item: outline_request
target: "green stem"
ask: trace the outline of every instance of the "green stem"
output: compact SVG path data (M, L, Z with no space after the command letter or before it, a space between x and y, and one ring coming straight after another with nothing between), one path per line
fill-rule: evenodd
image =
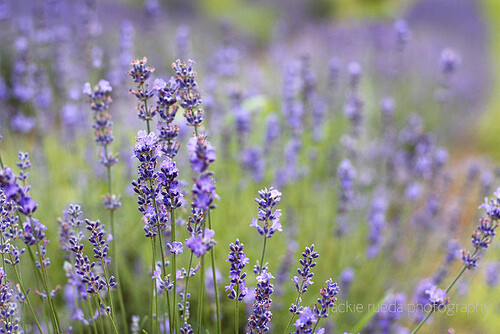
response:
M110 305L112 317L115 319L116 319L115 309L114 307L113 298L111 292L111 288L109 282L109 277L107 273L106 267L104 263L104 261L101 257L101 263L103 270L104 277L106 282L107 289L109 294Z
M188 287L190 276L192 261L193 257L193 253L191 251L190 258L188 268L188 274L186 278L186 283L184 291L183 309L183 322L187 322L188 318L186 315L187 315L186 308L187 301Z
M289 322L288 322L284 332L286 334L295 317L295 314L292 314L290 318ZM295 304L298 307L299 300L301 295L302 295L299 291L297 297L295 303ZM302 281L299 290L300 291L301 291L303 287L304 281Z
M112 314L111 312L109 315L113 328L114 332L117 334L119 334L119 332L118 330ZM97 298L98 296L99 301L104 307L106 306L101 297L98 292L97 294L96 292ZM99 307L98 309L100 309Z
M211 257L212 271L214 288L216 305L216 309L217 329L217 333L220 334L222 333L221 326L221 315L219 301L219 297L218 286L216 276L215 260L215 256L213 246L211 250L210 249ZM212 229L210 210L209 209L207 213L208 217L208 225L209 229Z
M101 332L105 332L103 319L102 317L100 303L97 299L96 301L97 308L98 314L98 316Z
M41 327L33 309L33 308L25 289L20 278L19 273L16 266L14 265L13 265L14 271L16 275L17 280L22 291L24 295L31 313L33 317L38 329L40 333L43 333ZM13 261L11 257L11 262L13 263Z
M464 264L464 266L454 279L450 284L445 290L447 294L460 278L464 273L467 269L467 268ZM426 322L435 310L435 308L433 308L427 315L412 332L411 334L416 334L420 329ZM478 251L478 248L476 248L472 255L472 257L474 257Z
M173 324L174 331L177 331L176 323L177 311L177 301L176 303L177 290L176 267L177 269L176 259L176 255L174 252L172 255L172 274L171 274L173 281L173 291L172 312L172 316ZM175 241L175 216L174 211L172 208L170 211L171 239L171 245L172 247Z
M197 332L195 333L200 334L201 332L201 327L202 319L203 307L204 287L204 269L205 271L204 264L204 256L203 254L201 258L200 277L200 286L198 302L197 326Z
M48 277L45 265L44 264L39 243L34 244L36 245L36 251L37 249L40 264L42 283L44 287L47 296L47 300L49 305L52 317L54 321L56 333L61 333L61 331L58 317L57 312L53 304L48 282ZM33 223L32 216L28 216L33 232L35 229Z
M239 303L238 299L239 291L239 286L237 286L236 289L235 307L235 334L239 334Z
M434 307L419 324L412 332L412 334L413 334L417 333L420 329L426 322L433 313L435 309Z
M97 326L96 321L94 318L94 314L92 308L91 301L91 297L88 299L88 303L87 303L89 311L90 321L92 322L94 333L98 334Z
M156 298L156 282L153 278L152 280L151 305L150 315L151 323L151 330L153 334L157 331L156 330L155 320L153 316L154 314L154 308L155 304L154 301ZM156 271L155 270L155 253L154 238L151 238L152 254L152 272Z
M262 272L262 270L264 266L264 258L266 247L267 239L268 238L264 236L264 240L262 252L260 265L259 274L259 276Z

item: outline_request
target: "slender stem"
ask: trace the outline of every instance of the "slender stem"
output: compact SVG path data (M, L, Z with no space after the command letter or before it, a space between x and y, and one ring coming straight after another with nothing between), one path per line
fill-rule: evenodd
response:
M464 266L457 276L455 278L450 284L445 291L446 291L447 294L450 290L455 284L458 280L463 274L466 270L467 268L468 267Z
M13 264L14 271L16 275L17 280L25 298L27 302L28 306L36 324L38 329L40 333L43 333L40 325L34 311L31 303L24 287L20 278L19 273L16 266L14 265ZM11 260L12 262L12 257Z
M239 291L239 286L237 286L236 289L235 307L235 334L239 334L239 303L238 299Z
M4 249L4 244L5 244L3 232L0 232L0 244L1 250L0 255L1 253L2 269L3 267L5 272L5 266ZM5 275L5 281L7 281L7 277Z
M156 282L153 278L152 280L151 305L150 315L151 321L151 330L153 334L157 331L156 330L155 320L153 316L154 314L154 304L155 306L154 300L156 297ZM151 239L152 253L152 272L156 271L155 270L155 255L154 238L149 238Z
M53 320L54 320L56 333L61 333L61 331L58 317L57 312L53 304L50 290L48 284L48 277L45 265L42 257L39 243L37 241L36 245L36 249L38 253L40 264L41 273L42 281L47 297L48 302ZM28 216L30 222L32 226L33 232L35 229L33 223L32 217Z
M96 319L94 319L94 317L91 302L91 297L89 297L87 305L88 305L90 320L92 322L94 333L98 334L99 333L97 329Z
M111 292L111 287L109 283L110 278L107 272L105 264L103 259L101 257L101 263L103 270L104 277L106 282L107 290L108 290L110 303L111 313L114 319L116 319L115 309L114 307L113 298Z
M119 334L119 332L118 330L112 314L111 312L109 315L113 328L114 332L117 334ZM105 304L102 299L98 292L96 294L100 302L104 307L105 305Z
M176 259L176 254L172 252L172 274L171 274L173 282L173 291L172 312L172 316L173 324L174 331L177 331L176 323L177 311L177 304L176 300L177 292L177 285L176 272L177 268ZM175 214L173 209L171 209L170 212L171 237L171 247L175 241Z
M166 272L166 265L164 253L163 248L163 241L162 236L161 225L159 225L158 228L158 234L157 234L159 241L160 254L162 265L162 272L164 277L168 276L167 275ZM153 199L154 207L155 205L156 215L156 216L159 221L159 218L156 201L157 200ZM169 326L172 325L172 316L171 312L170 312L168 312L169 316ZM167 306L169 311L170 311L170 305L168 294L168 291L167 294ZM158 307L157 305L157 309L158 311Z
M104 328L104 323L102 317L100 303L97 299L96 302L97 307L99 322L101 331L103 332L105 331Z
M262 272L262 270L264 266L264 258L266 247L267 238L268 237L264 236L264 240L262 252L260 265L259 274L259 276Z
M201 333L201 326L202 320L203 306L204 286L204 256L203 254L201 258L200 277L200 286L198 302L197 326L197 329L196 333L199 334Z
M183 309L182 307L183 313L183 322L187 322L188 317L187 316L186 307L187 301L188 287L190 276L192 261L193 257L193 253L191 251L188 267L188 274L186 278L186 282L184 292Z
M285 334L287 333L288 329L292 323L294 319L295 315L293 312L290 318L289 322L288 322L284 332ZM301 295L303 295L299 292L301 291L303 287L304 281L302 281L299 290L295 303L295 304L298 307L299 300Z
M221 315L219 301L219 297L218 286L216 276L215 260L215 256L213 246L210 251L211 255L211 260L212 270L214 289L215 295L216 309L217 329L217 333L220 334L222 333L221 326ZM207 213L208 217L208 225L209 229L212 229L210 210L209 209Z
M445 291L446 291L447 294L464 273L467 269L467 266L464 265L464 266L454 279L450 284ZM412 332L411 334L413 334L417 333L420 329L426 322L435 310L435 306L427 315ZM472 255L472 257L474 257L478 251L478 248L476 248Z
M322 318L318 318L317 323L316 321L315 325L313 329L313 333L315 333L316 330L321 319Z
M433 313L435 309L436 308L433 308L419 324L412 332L412 334L413 334L417 333L420 329L426 322Z

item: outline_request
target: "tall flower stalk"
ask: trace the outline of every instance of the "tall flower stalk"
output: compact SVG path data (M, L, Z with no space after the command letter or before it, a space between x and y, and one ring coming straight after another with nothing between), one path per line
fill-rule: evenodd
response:
M114 217L114 213L117 208L121 206L121 197L113 194L111 169L117 162L116 155L111 152L110 145L114 140L112 132L112 124L109 108L112 100L110 95L112 88L108 81L101 79L96 87L92 90L89 82L84 85L83 93L89 97L89 103L92 110L94 123L93 125L96 144L102 148L100 155L101 158L100 163L106 168L107 178L106 180L108 193L104 195L104 206L109 212L109 219L111 230L111 234L115 240L115 246L110 250L114 259L114 271L119 281L119 261L116 255L119 253L117 249L117 235L115 231ZM125 308L121 286L118 286L118 295L123 325L127 333L128 331ZM110 290L110 300L112 305L113 294Z
M311 247L306 247L302 255L303 259L298 260L302 267L297 269L298 276L294 276L292 280L294 284L297 291L297 296L295 302L290 305L289 311L291 312L291 316L289 321L285 329L286 334L294 319L296 315L300 315L304 309L300 304L302 300L301 296L308 290L309 285L315 284L312 280L314 274L311 269L315 267L316 265L315 259L319 257L318 253L314 251L314 245L309 246Z
M134 152L134 156L138 159L140 164L138 170L139 178L132 183L134 190L138 195L139 201L139 209L143 215L145 222L145 236L151 239L152 253L152 272L156 272L156 263L157 259L156 250L159 246L162 273L161 277L166 280L166 263L163 249L162 232L166 225L168 219L165 212L159 208L159 204L156 199L160 196L160 190L158 186L158 175L156 171L157 161L163 154L158 144L158 139L155 133L151 131L151 122L156 114L158 108L149 103L157 90L150 88L147 82L155 68L146 66L147 60L145 57L141 60L134 60L131 64L131 69L128 73L137 86L135 90L131 88L130 93L134 95L138 101L137 109L139 119L146 121L147 132L142 130L138 134ZM152 333L156 333L158 324L155 320L155 309L157 317L159 311L157 286L160 282L157 275L153 275L152 289L151 320ZM172 312L170 310L169 294L167 289L166 293L168 315L169 317L169 327L173 324Z
M474 249L472 253L466 251L462 249L462 257L463 267L446 289L438 291L435 289L430 294L430 301L433 305L433 308L429 311L425 317L412 332L414 334L418 332L427 321L437 308L447 302L446 296L453 287L466 271L475 269L481 253L485 251L491 243L496 233L500 217L500 188L493 194L494 198L485 200L485 203L479 207L484 209L488 218L481 218L479 223L471 238L471 242Z
M215 149L211 146L206 137L199 133L199 129L204 117L204 112L201 107L202 101L201 96L197 88L196 73L193 69L194 62L190 60L186 63L177 60L172 66L176 73L176 81L178 85L179 93L179 104L184 110L184 116L188 125L193 127L194 137L190 138L188 143L189 159L192 168L194 172L199 173L199 177L195 179L195 183L192 188L193 196L193 208L197 208L205 211L204 216L208 223L208 231L213 238L212 225L210 211L215 208L213 200L219 198L215 192L215 181L212 177L212 173L207 171L210 164L214 162L216 158ZM222 333L221 318L215 261L215 255L211 246L210 248L211 262L216 305L217 333ZM203 311L203 297L204 253L201 257L201 280L197 332L201 332L201 318ZM202 238L205 239L205 233L207 229L203 229ZM190 239L194 237L199 238L193 235Z
M259 197L255 199L259 207L258 217L252 219L252 224L249 226L256 228L259 234L264 237L263 245L260 262L256 266L254 269L255 273L260 275L265 267L264 261L267 239L272 237L276 231L282 231L282 226L280 221L281 213L281 209L272 210L281 199L281 192L271 187L270 189L264 188L258 192Z
M244 245L237 239L234 243L230 244L230 252L226 261L230 263L230 270L229 277L230 281L229 285L225 287L226 291L229 291L228 298L235 300L235 334L239 333L239 304L248 293L248 289L246 286L246 273L242 273L242 270L249 261L249 259L243 251Z

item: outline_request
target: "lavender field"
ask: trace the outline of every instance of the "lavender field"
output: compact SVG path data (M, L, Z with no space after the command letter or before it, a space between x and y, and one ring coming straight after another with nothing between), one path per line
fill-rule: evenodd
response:
M497 333L500 326L500 244L495 237L500 217L500 159L497 135L500 130L500 101L497 78L500 73L500 5L494 0L312 0L308 1L188 0L0 0L0 333L121 333L130 334L311 333L322 334Z

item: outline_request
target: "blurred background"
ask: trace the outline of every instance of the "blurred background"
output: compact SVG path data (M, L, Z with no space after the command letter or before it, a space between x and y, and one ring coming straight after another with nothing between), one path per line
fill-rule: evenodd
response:
M379 302L388 292L403 304L417 302L426 281L445 271L437 282L444 288L461 266L456 243L467 249L479 212L476 207L500 185L498 134L500 130L500 95L498 91L500 68L500 2L495 0L206 0L140 1L98 0L0 0L0 135L0 150L4 163L14 168L18 151L29 152L33 166L30 171L31 194L39 205L37 216L49 229L52 282L64 286L63 256L58 256L57 219L69 203L81 203L85 216L94 219L107 217L100 200L106 191L105 170L99 163L99 152L92 137L92 115L82 90L85 81L95 85L101 77L112 83L113 150L119 155L114 188L123 196L117 235L126 272L122 277L128 316L145 313L147 302L140 297L148 292L148 267L150 252L130 182L137 177L136 162L132 156L135 134L145 126L137 118L135 98L128 91L136 86L127 75L132 59L146 57L155 70L154 77L167 79L174 74L170 65L177 59L194 61L206 116L205 131L219 154L214 169L221 201L214 213L218 266L223 278L227 275L227 245L238 237L247 245L251 265L260 253L261 239L248 227L257 210L253 199L263 186L276 185L283 193L284 233L276 236L270 246L270 270L282 274L276 299L272 332L282 330L288 318L287 309L295 294L291 279L302 249L314 242L320 255L314 289L331 276L345 286L341 300L366 305ZM453 302L489 305L489 312L438 314L422 333L446 333L452 326L459 333L496 333L500 325L499 246L486 253L477 271L468 273L451 297ZM403 333L414 326L419 315L380 313L370 320L361 333ZM364 315L352 312L332 314L327 328L330 334L353 330ZM192 181L185 146L191 130L179 119L181 147L178 162L188 192ZM353 195L344 193L341 160L348 158L353 164ZM381 224L372 223L379 199L383 199ZM232 308L226 304L224 323L230 329ZM303 299L313 304L316 291ZM61 296L57 304L63 309L65 301ZM184 208L184 221L190 211Z

